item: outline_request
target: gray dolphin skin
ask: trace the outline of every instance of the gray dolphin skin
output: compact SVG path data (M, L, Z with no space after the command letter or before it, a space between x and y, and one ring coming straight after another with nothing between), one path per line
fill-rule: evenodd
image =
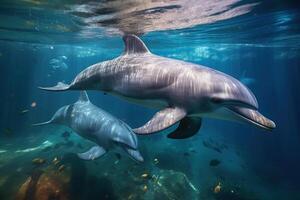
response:
M81 159L88 160L93 160L102 156L107 152L115 148L115 147L119 147L125 151L132 159L139 162L143 162L143 158L138 150L138 141L136 136L128 125L101 109L97 107L90 102L86 92L82 91L79 99L76 103L69 105L61 107L54 115L49 121L41 123L33 124L37 126L39 125L52 124L59 124L67 126L72 129L82 137L95 143L96 145L91 148L86 152L77 154Z
M134 35L125 35L123 39L125 43L125 49L124 53L115 59L95 64L87 68L78 74L70 85L59 83L53 87L39 87L44 90L54 91L77 90L98 90L118 96L127 100L141 105L159 109L160 111L155 114L146 124L139 128L133 130L138 134L149 134L161 131L179 122L179 126L167 136L170 138L181 139L190 137L197 133L201 126L202 118L207 117L242 122L247 122L268 130L275 128L275 123L268 119L258 112L258 104L256 98L250 90L238 80L226 74L204 66L159 56L151 53L141 39Z

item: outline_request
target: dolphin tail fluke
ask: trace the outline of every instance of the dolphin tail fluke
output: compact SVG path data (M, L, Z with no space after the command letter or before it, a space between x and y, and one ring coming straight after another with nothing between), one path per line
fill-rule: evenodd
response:
M237 107L231 106L229 107L228 107L230 111L237 115L245 121L249 122L257 126L258 127L263 128L269 130L276 128L276 124L271 120L265 117L260 113L256 110L252 110L252 109Z
M70 85L60 82L58 82L56 86L50 87L37 87L40 89L48 91L64 91L69 89L70 87Z
M50 120L45 122L32 124L32 126L40 126L49 124L53 121Z
M124 148L124 149L132 159L138 162L143 162L144 160L142 156L138 150L137 149L133 149L125 147Z

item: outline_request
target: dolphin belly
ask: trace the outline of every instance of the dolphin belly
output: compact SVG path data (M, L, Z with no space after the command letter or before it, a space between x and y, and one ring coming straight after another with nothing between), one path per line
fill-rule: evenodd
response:
M144 106L145 107L157 109L160 109L168 106L168 102L164 101L166 100L159 99L143 98L143 99L132 97L121 95L116 93L112 93L112 95L113 95L120 98L125 100L131 103Z

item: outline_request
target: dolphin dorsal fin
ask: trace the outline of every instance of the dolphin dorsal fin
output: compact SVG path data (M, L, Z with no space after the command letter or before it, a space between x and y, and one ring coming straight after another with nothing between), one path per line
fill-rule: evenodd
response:
M88 102L89 100L89 98L86 91L82 91L80 92L79 101L81 101Z
M131 35L127 35L123 36L123 38L125 45L125 49L124 54L139 54L148 53L150 52L147 47L141 39L135 35L129 34Z

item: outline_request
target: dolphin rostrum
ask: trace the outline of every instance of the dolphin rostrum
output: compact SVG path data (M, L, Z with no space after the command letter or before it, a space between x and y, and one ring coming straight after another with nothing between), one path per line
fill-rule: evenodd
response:
M177 129L168 135L169 138L180 139L186 138L195 135L201 127L201 122L203 117L209 117L244 122L249 122L259 127L267 129L271 129L275 128L275 123L268 119L258 112L258 104L256 98L250 90L238 80L230 76L223 73L207 67L169 58L162 57L151 53L141 39L134 35L127 35L123 37L125 44L125 50L123 54L115 59L95 64L87 68L78 74L70 85L59 83L53 87L40 87L41 89L53 91L76 90L98 90L115 95L119 96L131 102L160 109L151 120L141 127L133 130L138 134L149 134L161 131L179 122Z
M97 107L90 102L86 92L82 90L79 100L73 104L61 107L54 115L49 121L33 125L58 124L65 125L72 129L82 137L91 141L95 143L96 145L86 152L77 154L82 159L89 160L93 160L100 157L110 150L116 147L120 147L132 158L137 161L142 162L143 158L138 150L138 143L137 136L133 132L131 128L121 120L117 119L108 113L101 109Z

